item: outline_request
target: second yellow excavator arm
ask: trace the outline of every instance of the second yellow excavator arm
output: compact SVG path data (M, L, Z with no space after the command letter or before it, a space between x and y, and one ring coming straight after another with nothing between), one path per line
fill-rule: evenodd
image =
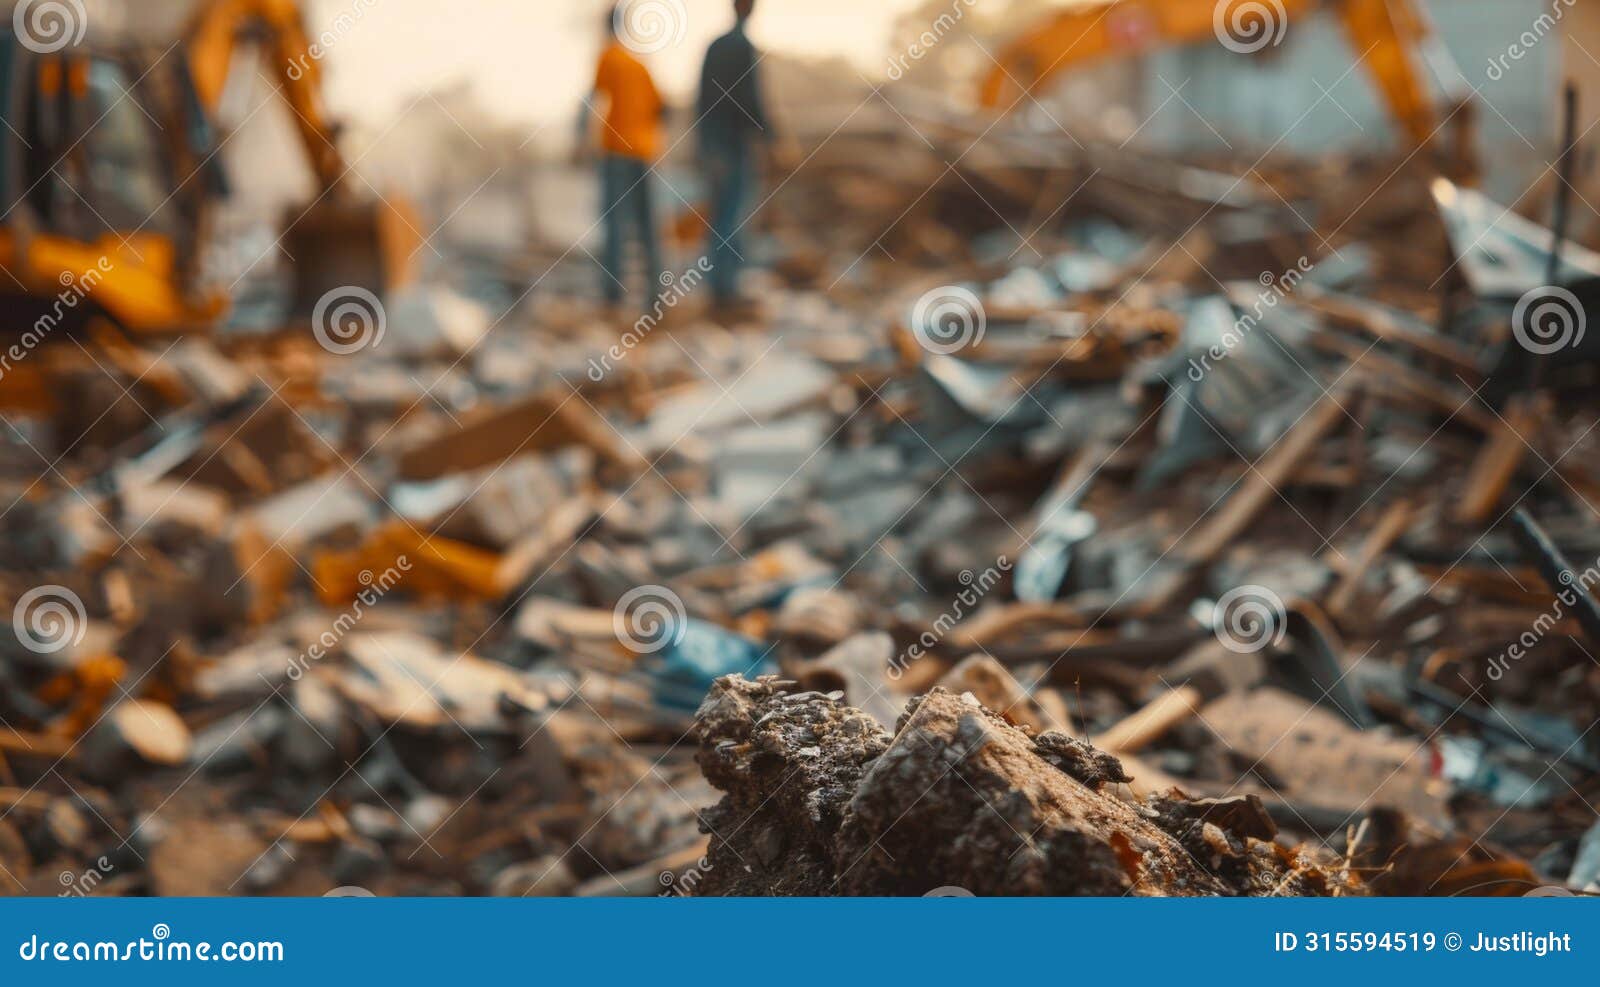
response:
M271 71L292 111L306 152L323 191L336 189L347 170L322 98L320 61L305 27L299 4L291 0L201 0L188 33L188 59L196 90L207 111L215 116L222 102L239 44L246 38L259 44Z
M1076 5L1046 19L1004 47L982 85L981 98L985 106L1005 112L1016 107L1051 78L1095 60L1208 39L1231 42L1241 52L1257 51L1279 41L1291 22L1325 5L1341 19L1354 50L1376 85L1393 118L1413 144L1427 144L1442 121L1433 102L1422 62L1426 46L1433 43L1430 24L1412 0L1105 0L1099 3Z

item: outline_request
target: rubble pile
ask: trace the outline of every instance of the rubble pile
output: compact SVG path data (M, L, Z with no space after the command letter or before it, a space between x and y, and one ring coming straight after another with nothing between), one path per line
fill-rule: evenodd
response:
M1038 734L1011 725L967 693L957 696L939 687L910 703L891 735L865 714L815 692L785 692L775 676L751 681L732 677L718 681L701 712L700 761L708 778L728 794L705 818L713 838L702 894L807 895L914 895L956 888L978 895L1321 895L1353 892L1354 884L1271 842L1276 830L1255 796L1205 803L1178 796L1128 803L1104 790L1130 780L1116 759L1056 730Z
M751 232L759 306L737 318L711 319L687 274L670 304L624 322L500 265L499 305L445 282L385 302L386 317L332 344L298 324L277 335L189 338L167 348L104 338L31 354L57 383L50 413L7 416L0 479L0 597L14 617L0 657L0 885L27 893L286 894L913 894L1515 894L1600 881L1596 819L1600 666L1594 659L1596 376L1582 345L1543 360L1517 341L1512 310L1549 256L1536 232L1515 242L1492 222L1504 209L1463 188L1359 162L1229 171L1125 156L977 152L954 168L904 140L844 134L783 184ZM1580 303L1600 264L1577 243L1561 256ZM554 284L587 282L571 258Z

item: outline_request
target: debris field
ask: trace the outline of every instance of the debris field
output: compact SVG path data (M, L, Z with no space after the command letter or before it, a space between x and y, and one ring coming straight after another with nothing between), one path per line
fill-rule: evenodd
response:
M36 352L62 387L55 416L7 416L0 476L0 595L18 618L0 656L0 885L12 894L317 895L355 887L383 895L1515 895L1600 882L1599 627L1592 595L1600 549L1596 370L1582 346L1545 359L1516 344L1513 307L1549 256L1492 226L1504 206L1396 161L1335 158L1242 170L1133 156L1031 162L977 152L954 166L903 139L846 133L816 151L760 215L760 304L738 318L711 319L695 294L639 322L534 283L534 260L504 257L495 270L522 303L501 315L462 286L426 285L388 303L385 339L355 356L328 352L299 327L156 344L101 340ZM1591 278L1594 255L1568 242L1561 260Z

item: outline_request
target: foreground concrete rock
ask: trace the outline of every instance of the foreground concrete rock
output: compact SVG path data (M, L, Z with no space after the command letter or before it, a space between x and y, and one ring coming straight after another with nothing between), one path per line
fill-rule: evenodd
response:
M1116 785L1128 779L1118 761L1086 743L1053 731L1039 734L1012 726L971 697L937 689L909 703L892 736L862 712L840 704L836 693L790 692L795 685L770 676L753 681L731 676L718 681L700 710L700 767L724 798L702 818L711 839L708 875L696 892L703 895L919 895L954 885L978 895L1317 895L1363 893L1358 886L1308 857L1269 841L1275 829L1253 799L1191 801L1178 791L1137 803L1118 796Z

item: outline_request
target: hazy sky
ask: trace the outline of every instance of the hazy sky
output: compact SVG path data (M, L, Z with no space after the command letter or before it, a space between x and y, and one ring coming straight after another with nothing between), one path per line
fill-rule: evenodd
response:
M422 89L465 78L476 89L486 107L513 120L545 122L569 118L590 81L607 0L307 0L307 19L314 34L328 30L341 21L349 27L335 35L325 60L329 99L337 112L367 123L382 120ZM857 60L868 75L885 71L889 29L896 14L917 4L917 0L759 0L750 31L757 44L771 50L845 55ZM634 0L669 12L681 40L645 57L670 98L690 95L705 45L732 24L731 0Z

